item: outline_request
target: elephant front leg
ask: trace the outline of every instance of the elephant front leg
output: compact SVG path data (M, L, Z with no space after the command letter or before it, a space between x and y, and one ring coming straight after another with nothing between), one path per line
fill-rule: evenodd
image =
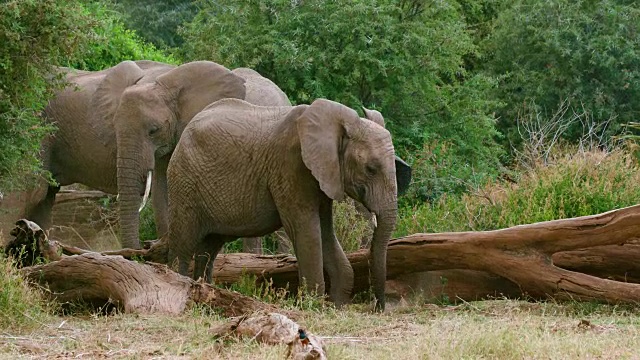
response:
M350 303L354 280L354 275L352 267L345 254L337 238L333 227L332 208L332 200L327 197L325 197L320 206L320 215L322 238L322 247L323 265L329 277L331 286L329 295L331 300L338 306Z
M167 168L170 155L168 155L156 161L153 177L152 195L152 202L157 233L157 237L161 238L167 234L169 230L168 227L168 208L167 185Z
M324 297L325 287L323 272L323 267L322 254L320 221L317 213L302 219L298 218L293 222L289 222L283 219L286 233L292 241L294 245L294 249L298 264L299 281L300 285L305 284L308 291Z

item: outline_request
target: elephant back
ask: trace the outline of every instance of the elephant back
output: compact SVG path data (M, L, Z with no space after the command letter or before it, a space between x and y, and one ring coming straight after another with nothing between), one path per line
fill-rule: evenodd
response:
M236 75L244 79L245 81L246 92L245 101L255 105L264 106L290 106L291 104L286 94L274 83L268 78L264 77L254 70L247 68L238 68L231 71Z

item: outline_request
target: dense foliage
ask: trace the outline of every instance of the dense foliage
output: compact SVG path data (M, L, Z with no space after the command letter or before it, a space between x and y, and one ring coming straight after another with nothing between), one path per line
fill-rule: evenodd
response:
M191 21L197 12L197 8L194 2L190 0L113 0L116 6L115 7L122 15L124 23L128 28L133 30L146 41L151 43L160 48L175 48L180 46L184 41L177 32L179 26L186 22Z
M624 149L617 149L610 152L599 149L581 150L574 148L561 148L553 153L546 162L536 162L533 167L520 169L518 178L493 182L462 195L446 195L431 203L402 209L396 235L401 236L418 232L477 231L498 229L523 224L596 214L619 208L637 204L640 197L640 189L636 185L640 179L640 168L636 158Z
M70 60L76 61L89 40L89 30L93 23L77 1L49 0L16 0L3 3L0 7L0 82L0 192L23 183L25 175L38 172L39 164L37 157L41 139L52 129L42 125L39 115L57 86L55 82L51 82L51 65L62 64Z
M167 62L176 62L173 58L146 44L130 30L126 29L119 19L119 15L100 3L90 2L54 0L18 0L5 3L0 7L0 67L0 144L0 192L32 183L24 180L26 176L40 173L38 154L42 138L52 131L54 127L43 125L40 114L48 100L64 83L56 80L51 71L56 64L88 70L99 70L129 59L149 59Z
M309 0L302 1L280 0L141 0L13 0L0 6L0 147L0 192L8 190L10 183L23 183L24 175L38 173L37 153L41 140L52 128L43 126L38 115L57 86L49 74L51 65L63 65L89 70L103 69L126 59L148 59L174 63L193 60L213 60L231 68L244 66L253 68L276 82L295 103L309 103L319 96L339 101L360 111L361 105L383 112L399 154L413 165L414 181L400 206L419 209L427 201L432 206L497 179L505 170L519 172L509 154L517 154L541 138L562 134L568 142L577 142L587 126L606 127L606 135L618 134L626 123L638 120L640 87L640 11L634 1L504 0ZM144 228L154 228L152 219Z
M101 70L115 65L124 60L153 60L168 63L174 63L178 61L158 49L153 45L145 42L133 31L126 28L119 13L99 2L90 2L85 5L86 13L97 21L92 37L82 58L69 64L70 67L86 70Z
M487 57L484 64L488 73L498 76L504 76L495 94L509 106L498 111L501 118L501 128L515 143L519 139L515 130L517 118L524 112L533 111L549 118L565 100L570 104L570 111L588 112L598 124L611 120L607 134L614 134L620 130L620 125L637 120L640 113L640 104L637 100L640 95L640 11L636 2L624 0L589 1L585 0L519 0L498 15L493 32L487 39L485 51ZM565 135L575 141L580 135L579 126L574 126Z
M483 176L496 174L499 165L498 156L500 151L494 140L497 134L492 113L498 104L486 96L495 81L485 76L467 73L463 66L465 56L472 54L476 48L455 3L435 1L315 1L293 2L286 0L201 2L201 11L184 31L186 42L182 50L186 59L210 59L232 68L244 66L253 68L276 82L288 95L294 103L308 103L319 97L333 99L359 110L362 105L380 110L384 115L399 152L404 156L422 147L425 142L446 143L450 148L451 164L459 176L467 175L465 168ZM417 200L424 200L427 190L419 190ZM445 191L457 190L455 186Z

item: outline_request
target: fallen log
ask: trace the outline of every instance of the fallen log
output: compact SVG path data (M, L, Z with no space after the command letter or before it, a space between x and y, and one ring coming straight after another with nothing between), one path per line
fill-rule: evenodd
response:
M193 280L170 270L166 265L131 261L119 255L104 255L99 253L82 251L79 255L68 256L60 251L63 247L56 242L50 242L43 231L34 223L20 219L11 234L16 238L5 249L6 253L14 256L17 260L20 270L27 279L44 287L49 295L61 303L71 302L81 300L99 307L111 304L129 313L154 313L177 314L182 312L191 304L203 304L219 310L226 316L237 316L258 311L276 311L275 306L261 302L238 293ZM38 265L43 259L48 262Z
M393 240L388 247L388 279L394 279L409 274L426 271L447 270L483 272L502 278L513 290L513 284L519 288L521 294L537 298L552 297L559 299L590 300L600 300L614 303L623 302L636 302L640 300L640 285L629 282L640 280L640 272L633 259L640 259L640 246L635 244L640 236L640 205L596 215L524 225L493 231L426 234L416 234ZM243 275L255 275L259 281L267 281L275 287L287 287L293 291L298 287L297 263L294 257L284 255L274 256L247 254L223 254L214 261L216 283L230 283L238 281ZM366 290L369 286L369 250L362 250L347 255L355 273L355 291ZM166 244L160 241L146 250L127 250L108 252L129 257L135 256L166 263ZM65 252L73 253L73 249L61 245Z
M629 281L640 279L640 270L633 260L640 258L640 247L634 243L640 236L640 205L630 207L596 215L524 225L493 231L426 234L416 234L394 240L389 245L387 260L389 280L407 274L424 271L460 269L488 272L518 285L524 295L540 298L551 296L558 299L601 300L612 302L636 302L640 300L640 285L615 281L623 279ZM235 281L244 274L252 274L268 280L278 287L288 285L291 289L297 285L297 265L293 257L252 256L247 254L226 254L216 260L216 281L225 283ZM355 291L368 289L369 269L369 251L362 250L347 255L355 271ZM618 264L620 258L625 260Z

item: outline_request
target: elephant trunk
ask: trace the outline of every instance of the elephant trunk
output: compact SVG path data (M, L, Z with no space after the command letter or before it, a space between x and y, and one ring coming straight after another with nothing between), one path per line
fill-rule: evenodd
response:
M387 247L395 227L397 216L397 208L395 207L381 211L374 215L376 225L371 244L371 272L372 278L371 282L376 300L375 307L375 311L383 311L385 307L385 292Z
M135 249L140 248L139 233L139 212L145 204L141 204L141 197L144 184L146 183L144 190L145 194L144 198L147 199L151 183L151 171L152 167L140 160L144 158L140 146L129 146L125 143L119 142L118 146L117 177L120 228L121 232L121 239L123 247Z

